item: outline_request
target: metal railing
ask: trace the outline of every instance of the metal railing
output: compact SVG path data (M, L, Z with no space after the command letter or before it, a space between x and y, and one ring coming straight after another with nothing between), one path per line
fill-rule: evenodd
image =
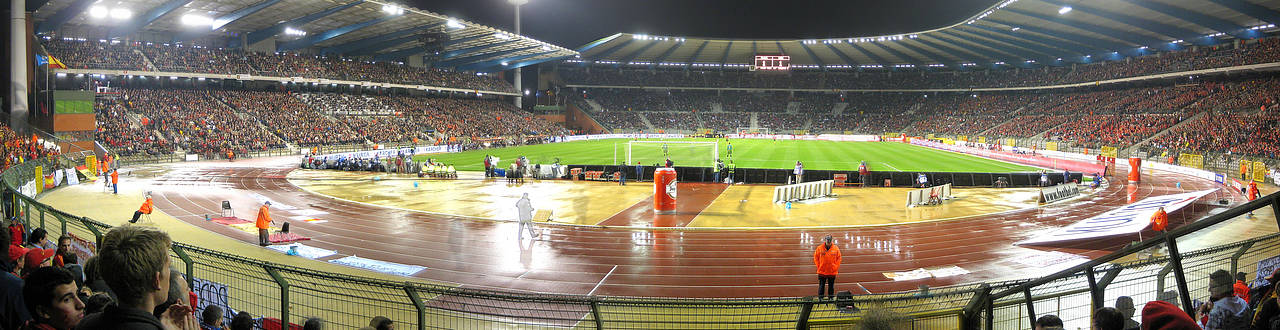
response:
M355 328L366 325L371 316L388 316L404 329L529 327L537 328L651 329L656 328L813 329L846 328L861 321L868 311L890 311L904 317L895 328L912 329L1029 329L1029 321L1038 314L1055 313L1071 324L1087 322L1091 311L1116 295L1128 295L1140 302L1151 301L1168 286L1178 288L1182 306L1190 305L1189 290L1208 286L1202 275L1217 268L1237 270L1252 266L1266 257L1280 255L1280 233L1179 254L1176 239L1269 205L1280 212L1280 194L1272 194L1111 254L1043 278L934 288L927 293L917 291L855 296L852 302L864 312L842 313L831 300L815 300L811 297L733 299L648 298L550 294L474 289L407 278L397 281L334 273L252 259L176 241L171 254L175 267L182 269L202 301L297 325L306 317L320 317L340 328ZM2 173L6 198L5 210L31 228L43 227L54 237L69 233L95 243L111 228L100 221L63 212L20 192L18 188L35 180L34 166L57 169L73 162L41 160L18 165ZM1111 265L1114 261L1166 243L1170 255Z

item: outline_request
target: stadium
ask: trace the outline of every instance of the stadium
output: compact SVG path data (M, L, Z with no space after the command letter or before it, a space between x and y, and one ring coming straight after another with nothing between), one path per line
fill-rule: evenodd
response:
M3 150L4 259L0 264L0 329L567 329L1275 329L1280 322L1280 74L1280 0L1051 0L858 2L777 6L735 1L652 1L642 6L597 1L15 0L6 6Z

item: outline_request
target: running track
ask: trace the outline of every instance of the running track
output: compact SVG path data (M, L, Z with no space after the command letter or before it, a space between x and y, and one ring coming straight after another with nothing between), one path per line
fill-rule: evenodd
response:
M349 255L429 267L413 276L426 280L458 284L464 287L551 293L663 297L787 297L811 295L816 281L811 252L825 235L835 236L844 256L837 289L859 292L858 284L875 293L912 290L924 283L934 287L954 284L1033 277L1047 272L1015 261L1048 251L1058 251L1096 258L1119 248L1137 237L1123 237L1055 246L1015 247L1012 243L1146 197L1219 187L1212 182L1164 172L1145 173L1144 182L1134 185L1114 184L1094 196L1055 205L957 220L892 226L844 229L651 231L573 226L540 226L543 234L537 241L516 241L516 224L400 210L338 200L300 190L283 177L295 168L293 159L274 158L224 163L173 164L153 179L156 206L170 215L218 234L256 244L256 235L204 221L204 215L218 216L222 200L231 201L239 217L252 219L263 196L273 202L273 217L279 221L295 215L274 206L283 205L326 212L323 225L292 221L293 231L314 238L305 244L340 252L326 260ZM1172 227L1207 215L1219 206L1212 202L1224 197L1234 205L1244 202L1238 194L1221 190L1170 216ZM969 270L970 274L939 279L894 282L881 273L953 266Z

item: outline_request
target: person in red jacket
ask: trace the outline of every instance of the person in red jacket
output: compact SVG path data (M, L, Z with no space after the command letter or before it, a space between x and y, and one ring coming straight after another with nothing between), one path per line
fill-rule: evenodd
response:
M1253 201L1260 197L1260 191L1259 191L1255 181L1250 181L1248 185L1247 192L1247 196L1249 201ZM1253 216L1253 212L1251 210L1248 216Z
M841 254L838 247L833 245L833 238L829 235L824 238L824 243L816 248L813 258L816 266L819 280L819 290L818 297L824 296L823 286L826 286L825 296L834 296L834 283L841 261Z
M132 223L136 223L141 215L146 214L148 215L152 213L153 209L153 201L150 193L148 192L146 196L146 200L135 213L132 219L128 222Z

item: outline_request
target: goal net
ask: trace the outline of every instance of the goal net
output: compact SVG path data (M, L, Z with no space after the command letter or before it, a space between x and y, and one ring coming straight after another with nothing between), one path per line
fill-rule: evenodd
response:
M718 142L663 141L628 141L625 146L625 154L626 164L633 165L638 162L643 165L665 164L666 159L671 159L677 167L714 167L719 151Z
M765 127L761 127L753 129L748 127L740 127L736 129L736 133L740 135L753 134L772 134L770 128Z

